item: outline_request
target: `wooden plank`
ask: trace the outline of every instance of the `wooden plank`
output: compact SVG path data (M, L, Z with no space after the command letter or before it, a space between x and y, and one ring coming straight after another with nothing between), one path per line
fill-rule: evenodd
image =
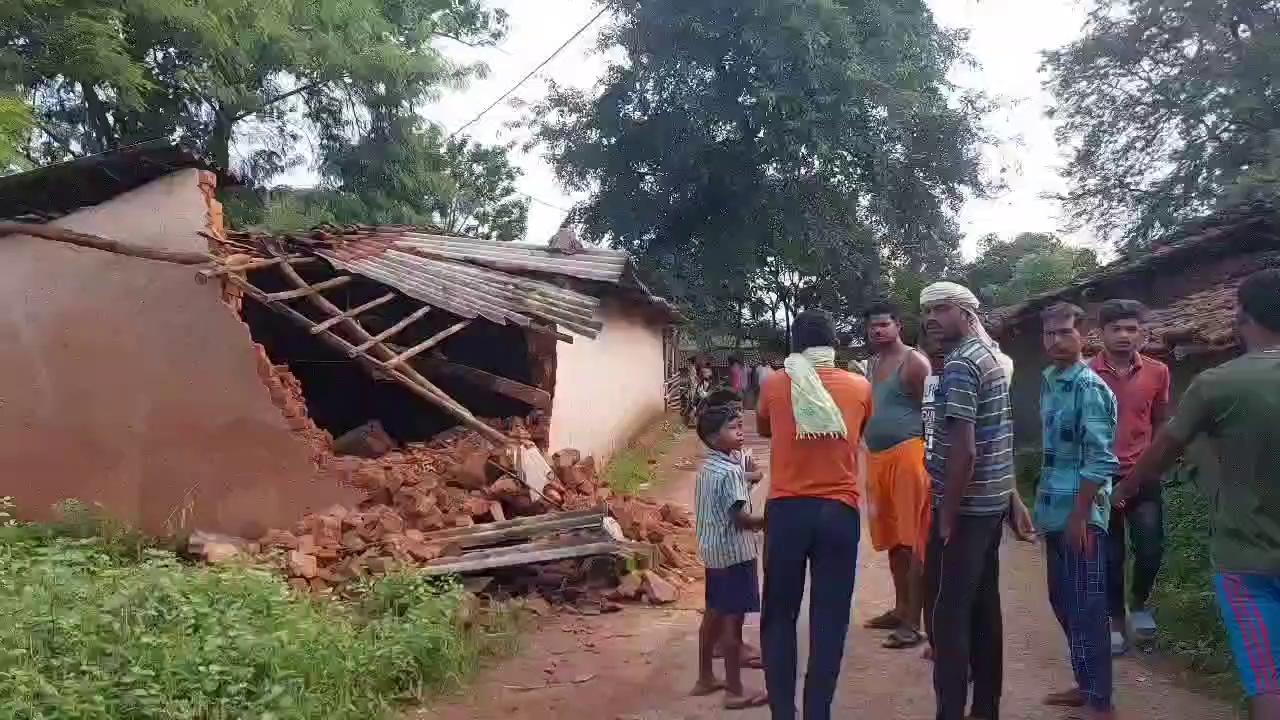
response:
M351 274L332 278L318 283L294 290L274 293L266 295L266 302L277 302L295 299L317 294L323 291L348 284L355 278Z
M518 540L526 540L543 533L602 527L605 515L598 511L581 511L560 513L534 518L522 518L494 523L488 523L470 528L453 529L427 533L425 538L426 542L456 541L464 548L480 547Z
M431 311L431 306L424 305L387 329L370 337L359 345L355 347L350 354L353 358L355 354L363 352L381 343L423 317Z
M444 340L468 326L472 321L468 319L464 319L433 335L422 342L406 350L383 364L388 367L394 367L425 351L430 349Z
M387 293L387 294L332 317L316 325L308 331L312 334L318 334L327 330L337 324L391 301L396 297L395 293Z
M428 575L457 574L471 573L500 568L514 567L596 555L613 555L629 552L628 548L611 541L536 550L527 552L514 552L498 556L491 556L468 560L465 555L455 561L438 564L429 564L422 568L422 572Z
M552 396L547 391L482 370L433 356L422 356L414 359L414 364L423 369L429 374L457 378L491 391L526 403L533 407L549 411L552 407Z

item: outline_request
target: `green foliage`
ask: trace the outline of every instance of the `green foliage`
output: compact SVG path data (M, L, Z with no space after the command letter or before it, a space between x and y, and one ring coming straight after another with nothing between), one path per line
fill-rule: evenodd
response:
M1065 245L1057 236L1050 233L1020 233L1011 240L1001 240L997 235L989 235L979 240L979 257L964 268L964 276L967 284L986 301L997 306L1017 303L1035 295L1069 285L1098 268L1097 256L1092 249L1075 248Z
M458 617L463 595L453 583L412 575L393 576L361 586L354 605L297 596L272 572L248 568L207 569L183 565L168 551L146 550L134 561L109 551L101 540L29 535L6 536L0 544L0 611L6 619L0 637L0 718L95 719L367 718L392 717L396 705L455 682L508 635L510 627L467 625Z
M1154 595L1154 604L1160 621L1162 646L1186 661L1215 685L1239 691L1232 669L1231 655L1222 623L1215 604L1212 582L1212 567L1208 543L1211 533L1212 508L1201 492L1194 487L1188 475L1195 471L1185 466L1164 489L1166 534L1164 562Z
M431 44L444 35L475 43L490 43L505 31L505 14L485 11L477 0L204 0L178 3L161 0L14 0L0 9L0 79L27 89L35 96L34 110L50 131L41 150L46 160L61 159L74 149L90 152L157 137L178 137L204 148L215 164L230 168L229 150L235 132L251 132L258 146L243 168L265 178L296 160L299 113L305 113L325 148L345 141L362 124L376 125L380 117L410 112L441 86L461 83L483 68L453 64Z
M592 193L577 213L587 239L611 244L634 253L662 291L682 301L705 327L735 327L743 318L820 305L849 316L899 271L936 271L952 259L959 235L952 214L967 190L981 190L978 155L980 100L961 93L945 79L948 69L962 58L959 36L939 30L923 1L855 0L607 0L618 21L602 35L601 47L620 49L626 58L610 67L600 88L587 93L558 87L533 112L536 139L550 149L557 175L570 187Z
M1280 135L1280 14L1275 0L1096 0L1082 38L1045 56L1061 140L1075 149L1066 171L1072 186L1065 199L1075 216L1130 251L1140 251L1179 222L1209 210L1222 195L1230 202L1255 193L1274 194Z
M33 118L29 109L23 101L17 98L0 95L0 175L11 169L23 167L27 162L23 153L27 145L28 134L33 126Z

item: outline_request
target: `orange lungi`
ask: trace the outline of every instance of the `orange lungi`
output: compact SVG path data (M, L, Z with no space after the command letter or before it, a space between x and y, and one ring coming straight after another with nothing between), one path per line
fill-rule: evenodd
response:
M867 505L871 539L876 551L886 551L899 546L911 547L919 557L923 557L924 544L921 540L926 536L930 514L930 483L925 467L925 447L922 438L912 438L881 452L868 453Z

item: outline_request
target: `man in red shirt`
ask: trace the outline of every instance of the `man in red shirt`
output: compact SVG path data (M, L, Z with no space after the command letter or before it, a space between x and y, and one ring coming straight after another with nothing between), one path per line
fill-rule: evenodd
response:
M1114 451L1119 461L1118 482L1129 474L1139 457L1150 445L1155 433L1167 419L1170 393L1170 372L1166 365L1138 352L1143 340L1146 308L1138 301L1118 299L1105 302L1098 311L1104 350L1089 361L1090 366L1110 387L1117 400L1118 414ZM1156 632L1156 622L1146 604L1162 562L1163 544L1163 507L1159 483L1148 486L1121 509L1112 509L1108 535L1109 551L1107 565L1112 654L1120 655L1126 651L1130 637L1141 642L1151 642ZM1135 557L1127 616L1125 591L1126 526Z

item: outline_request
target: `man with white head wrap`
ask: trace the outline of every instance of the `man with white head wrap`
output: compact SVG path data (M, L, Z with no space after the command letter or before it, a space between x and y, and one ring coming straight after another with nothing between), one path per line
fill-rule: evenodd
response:
M1013 486L1013 430L1008 388L1014 365L987 333L978 317L979 301L971 291L957 283L939 282L927 287L920 293L925 332L947 352L931 415L932 427L927 429L926 465L931 481L933 517L926 548L925 593L932 599L930 629L935 658L934 681L938 719L998 718L1003 676L1003 643L999 588L999 547L1004 519L1009 516L1019 536L1030 540L1034 530ZM973 686L972 708L966 715L970 682Z

